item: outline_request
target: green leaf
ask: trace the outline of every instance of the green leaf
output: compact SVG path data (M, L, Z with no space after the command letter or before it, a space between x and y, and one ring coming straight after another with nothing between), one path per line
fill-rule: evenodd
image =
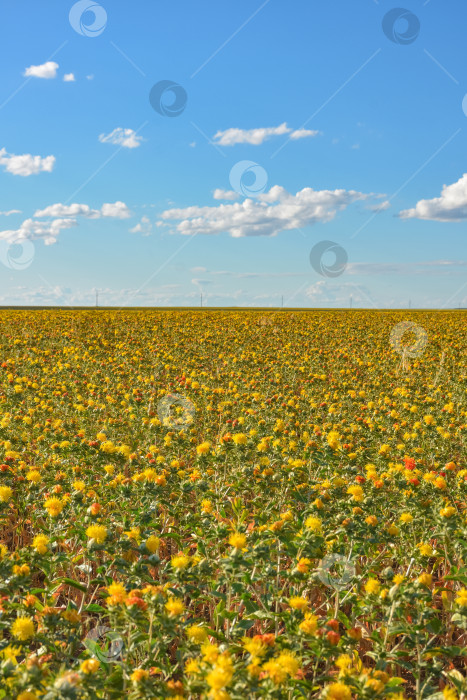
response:
M350 628L352 625L351 621L349 619L342 611L338 611L337 614L337 619L343 623L346 628Z
M257 612L250 614L247 616L245 616L245 619L275 619L276 617L274 613L269 611L257 611Z
M55 589L56 590L60 585L65 584L83 592L87 592L88 588L86 584L81 583L70 578L64 577L66 578L60 578L55 580L52 584L58 584Z
M87 605L83 609L87 612L97 612L108 613L107 609L100 605L95 603Z
M254 620L249 620L243 619L235 623L235 628L239 628L239 629L247 631L248 630L255 625Z

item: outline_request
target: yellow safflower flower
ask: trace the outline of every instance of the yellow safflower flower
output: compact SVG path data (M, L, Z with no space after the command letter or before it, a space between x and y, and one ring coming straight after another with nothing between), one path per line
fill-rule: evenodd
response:
M57 517L62 511L65 505L64 501L57 497L51 497L45 501L44 506L51 517Z
M134 683L137 684L149 678L149 671L144 669L139 668L134 670L130 676L130 680Z
M178 616L182 614L185 608L183 601L179 598L171 597L165 605L165 607L170 616Z
M7 502L11 499L13 492L11 488L7 486L0 486L0 502L6 503Z
M318 629L318 617L310 613L307 613L304 620L300 623L299 628L303 633L310 635L314 635Z
M247 539L245 535L241 533L237 532L234 532L229 538L229 544L233 547L237 549L244 549L246 545Z
M376 594L379 592L380 588L380 584L378 580L374 579L369 579L365 585L365 591L370 594Z
M326 700L351 700L352 696L350 688L342 683L338 682L332 684L326 688Z
M317 533L322 533L322 522L320 518L312 516L309 516L305 521L305 527L310 530Z
M197 625L192 625L185 630L187 635L190 640L196 643L201 643L207 640L208 634L205 628L201 626Z
M90 675L95 673L99 670L100 662L96 659L92 658L86 660L82 662L80 666L80 670L86 675Z
M351 485L353 486L348 487L347 492L348 494L352 495L354 501L358 502L362 502L363 500L363 490L361 486L355 485Z
M407 523L409 523L413 521L413 516L409 513L402 513L400 517L400 521L406 524Z
M32 545L36 551L40 554L45 554L48 550L47 546L50 540L46 535L38 534L34 539Z
M211 446L211 442L207 441L204 441L204 442L200 444L196 447L196 451L198 455L206 455L209 453Z
M294 596L290 598L289 599L289 606L293 609L303 611L309 608L309 601L302 597L298 596Z
M98 544L102 544L106 539L108 532L106 527L102 525L95 524L90 526L86 530L86 534L90 539L94 539Z
M154 554L159 549L160 545L160 540L157 536L152 535L147 538L145 545L148 550L151 554Z
M11 635L21 641L25 641L35 635L35 629L33 619L30 617L25 616L21 616L15 619L11 628Z
M171 560L171 566L175 569L186 569L190 562L190 557L184 554L179 554L177 555L172 557Z

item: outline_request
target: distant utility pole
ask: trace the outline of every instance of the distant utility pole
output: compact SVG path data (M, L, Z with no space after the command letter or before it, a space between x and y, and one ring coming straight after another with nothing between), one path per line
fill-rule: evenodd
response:
M411 309L411 299L409 299L409 309Z
M353 299L351 295L350 297L350 308L352 308L353 303Z
M203 297L201 292L200 297L200 305L202 308L203 304Z
M98 290L96 290L96 309L98 306Z
M284 304L284 298L282 294L281 301L281 308L283 308Z

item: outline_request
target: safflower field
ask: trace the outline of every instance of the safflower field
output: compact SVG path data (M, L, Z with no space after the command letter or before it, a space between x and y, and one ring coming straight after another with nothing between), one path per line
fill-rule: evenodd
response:
M393 698L463 698L466 691L467 567L466 457L467 339L464 312L140 310L2 310L1 319L0 396L0 698L24 700L70 698L206 698L214 700L253 698ZM421 347L410 329L394 344L394 328L408 320L423 330Z

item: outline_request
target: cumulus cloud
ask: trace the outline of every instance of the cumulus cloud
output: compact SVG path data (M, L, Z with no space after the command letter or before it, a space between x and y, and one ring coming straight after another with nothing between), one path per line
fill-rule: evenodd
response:
M214 136L215 143L222 146L232 146L238 144L260 145L265 141L273 137L288 134L291 139L295 140L303 138L316 136L319 132L314 130L300 129L294 130L287 126L286 121L277 127L265 127L246 130L235 128L230 128L226 130L217 132Z
M6 216L10 216L10 215L22 213L21 210L11 209L13 210L5 211L0 211L0 215Z
M311 188L305 188L295 194L291 194L282 187L274 186L266 193L259 195L256 200L246 199L242 203L222 204L215 206L195 206L179 209L175 208L164 211L161 216L163 222L178 221L174 231L183 235L204 234L217 234L227 232L233 237L260 236L275 236L281 231L297 229L319 223L331 221L339 210L343 210L355 201L367 199L371 195L351 190L315 190Z
M16 155L7 153L6 148L0 149L0 165L4 166L5 171L15 175L28 176L42 172L52 172L55 162L55 157L51 155L43 158L29 154Z
M102 143L109 143L122 146L126 148L136 148L140 146L143 139L142 137L137 135L135 131L129 128L116 127L110 134L99 134L99 141Z
M75 77L73 73L68 73L63 76L63 81L66 82L75 82Z
M42 239L46 245L55 243L61 230L68 229L77 225L76 219L55 219L49 222L42 222L29 218L23 222L19 228L15 230L8 230L0 231L0 240L6 240L11 243L20 242L23 240L33 240Z
M104 203L101 208L101 213L102 217L116 218L121 219L126 219L130 217L131 213L126 204L120 201L116 201L115 203Z
M58 63L51 61L45 63L40 65L32 65L26 68L23 75L26 77L35 77L45 79L52 79L56 77L57 71L59 67Z
M145 216L143 216L140 221L140 222L130 229L130 233L141 233L148 236L152 229L152 224L149 218Z
M58 203L49 206L42 210L37 210L32 218L25 220L18 229L0 231L0 239L6 240L11 243L18 242L22 240L43 240L46 245L54 244L61 231L78 226L77 217L81 217L89 219L109 218L126 219L132 214L123 202L118 201L114 203L103 204L100 210L92 209L86 204L76 204L67 205ZM42 218L48 221L38 221Z
M213 193L213 198L217 200L227 200L234 201L240 197L239 193L229 190L225 190L216 188Z
M104 203L100 209L92 209L86 204L82 204L74 203L70 205L58 203L51 205L42 210L37 210L34 214L34 218L57 217L75 217L80 216L91 219L106 218L112 218L125 219L130 217L131 213L126 204L120 201L113 203Z
M419 219L446 222L456 222L467 220L467 172L456 182L450 185L443 185L442 189L441 196L433 199L423 199L417 202L415 207L407 210L401 211L399 217L404 219L415 218Z

